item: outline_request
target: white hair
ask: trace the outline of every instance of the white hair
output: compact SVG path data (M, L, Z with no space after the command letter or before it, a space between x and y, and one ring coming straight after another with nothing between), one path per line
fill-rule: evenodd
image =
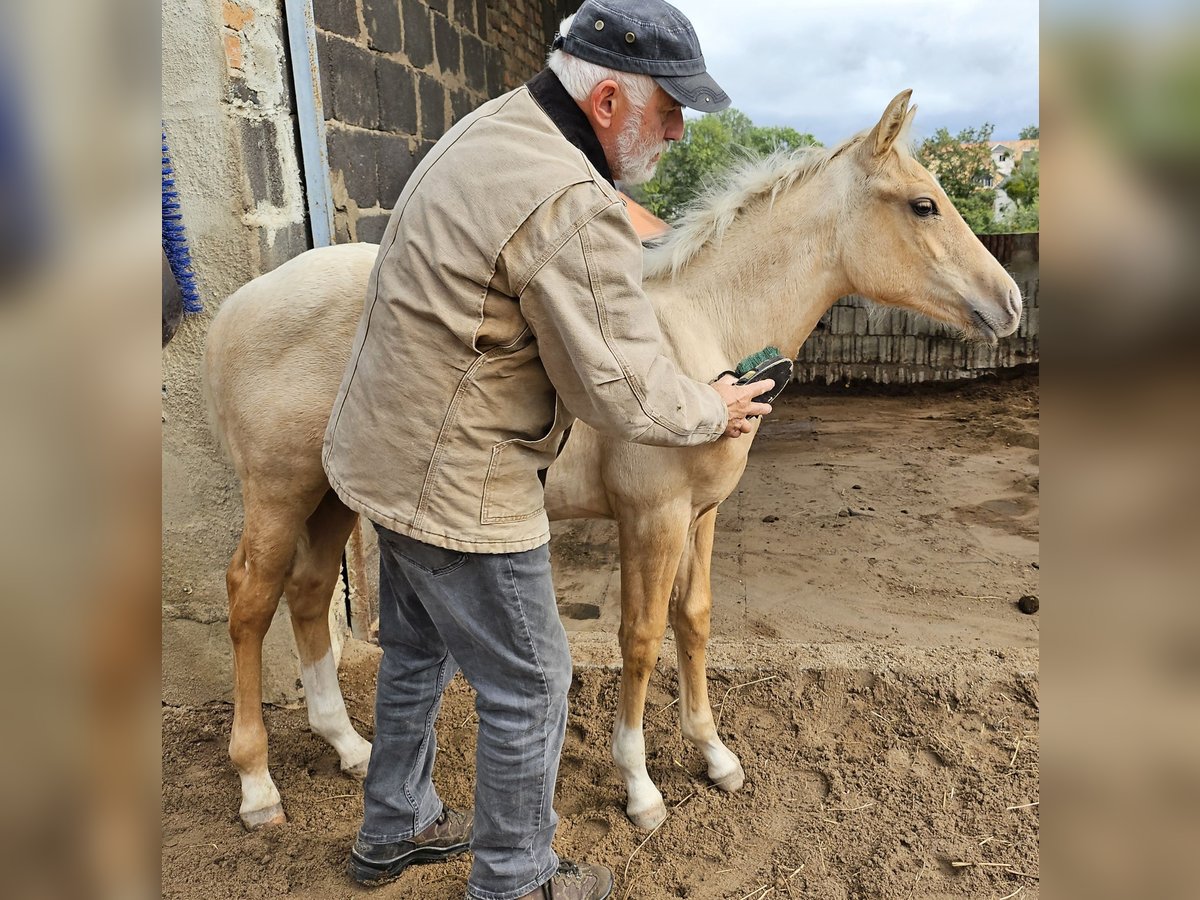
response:
M567 91L577 102L585 100L599 82L612 79L627 97L633 107L640 110L647 106L652 98L657 85L652 76L619 71L584 60L557 49L548 54L547 64L561 82ZM561 21L558 33L565 37L575 16L571 15Z

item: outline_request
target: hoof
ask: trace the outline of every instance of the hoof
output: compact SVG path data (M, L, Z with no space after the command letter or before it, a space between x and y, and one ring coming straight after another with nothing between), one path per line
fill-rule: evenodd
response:
M735 792L743 787L745 780L745 775L742 766L738 763L735 769L719 776L710 773L710 777L716 787L727 792Z
M367 774L372 748L372 744L354 732L353 738L348 747L344 744L335 744L339 753L341 771L357 780L363 780Z
M667 811L664 803L660 802L656 805L639 811L627 810L628 817L637 828L647 831L653 830L663 823L667 817Z
M241 814L242 821L247 830L256 830L263 827L284 825L287 820L281 803L277 803L262 809L246 812Z

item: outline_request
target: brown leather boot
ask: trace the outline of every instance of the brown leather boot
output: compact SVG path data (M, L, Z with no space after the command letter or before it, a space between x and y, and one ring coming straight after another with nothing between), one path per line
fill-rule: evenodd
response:
M522 900L605 900L611 895L613 886L613 875L609 869L601 865L578 864L560 859L559 868L551 880L532 892L519 899Z
M378 886L396 878L411 864L446 860L467 850L470 843L474 813L457 811L446 807L439 818L419 834L408 840L396 842L376 844L357 838L351 850L348 865L348 873L356 881L367 886Z

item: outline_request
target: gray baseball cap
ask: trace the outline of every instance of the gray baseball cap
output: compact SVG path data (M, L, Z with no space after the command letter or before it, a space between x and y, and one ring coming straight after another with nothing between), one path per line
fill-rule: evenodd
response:
M556 36L552 47L587 61L620 71L649 75L670 95L682 105L705 112L718 111L730 106L730 98L707 72L697 35L689 20L678 10L662 0L586 0L575 15L567 34Z

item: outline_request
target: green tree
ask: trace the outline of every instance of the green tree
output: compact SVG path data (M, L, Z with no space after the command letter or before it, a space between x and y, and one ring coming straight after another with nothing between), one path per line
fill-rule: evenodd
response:
M1038 140L1040 137L1040 129L1038 125L1029 125L1019 131L1019 140Z
M1001 220L999 231L1008 232L1035 232L1040 230L1039 211L1039 202L1036 197L1026 206L1015 206L1009 209Z
M936 175L942 187L970 227L978 234L1002 230L994 215L996 173L991 157L990 144L993 126L986 123L979 128L967 128L952 136L945 127L939 129L922 143L917 154L920 162Z
M739 159L764 156L777 150L793 150L803 146L820 145L813 136L785 126L755 126L749 117L734 107L686 121L684 136L665 153L654 178L643 185L631 189L630 194L654 214L668 221L676 220L691 201Z
M1035 151L1029 151L1022 155L1021 160L1007 180L1002 186L1007 194L1018 206L1027 207L1032 203L1036 203L1039 197L1040 175L1039 154Z

